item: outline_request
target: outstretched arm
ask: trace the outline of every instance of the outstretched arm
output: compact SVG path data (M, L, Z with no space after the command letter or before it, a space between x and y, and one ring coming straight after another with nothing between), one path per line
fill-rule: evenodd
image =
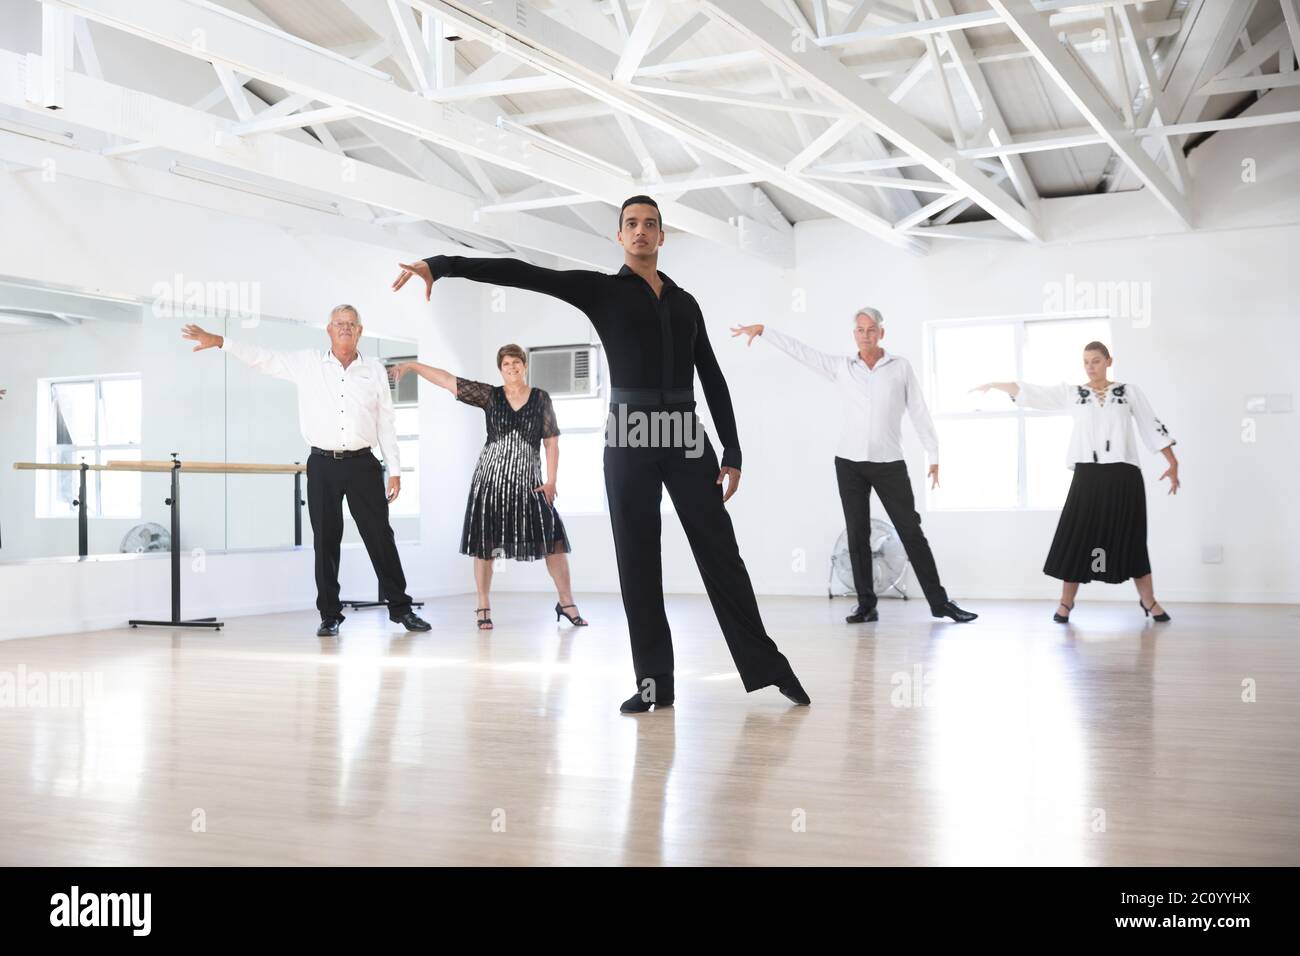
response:
M297 357L295 353L278 351L228 340L223 336L211 333L194 324L187 324L182 331L182 337L197 343L193 348L195 352L212 348L217 348L235 357L256 370L275 377L291 381L297 381Z
M1064 383L1053 386L1037 385L1022 381L1012 382L991 382L975 387L971 391L987 392L990 388L1005 391L1021 407L1043 410L1062 410L1069 406L1071 387Z
M520 288L556 297L588 313L597 301L600 280L607 278L603 273L589 270L554 270L536 266L518 259L450 256L439 255L418 261L399 264L401 271L391 288L395 291L400 289L414 276L424 282L426 301L430 300L433 283L441 278L458 277L495 285Z
M402 362L389 369L390 380L395 384L407 373L413 372L422 378L450 392L453 397L457 395L456 376L448 371L417 362Z
M733 337L743 334L748 336L747 345L751 345L756 336L760 336L784 352L830 380L835 380L837 372L843 364L843 358L819 351L792 337L773 329L768 329L762 324L743 326L736 326L731 329Z

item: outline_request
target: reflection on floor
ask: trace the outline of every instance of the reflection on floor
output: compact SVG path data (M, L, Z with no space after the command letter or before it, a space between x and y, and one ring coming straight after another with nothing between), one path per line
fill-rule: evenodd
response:
M966 601L983 616L972 626L932 621L923 602L882 601L880 624L846 626L847 600L764 598L765 621L814 699L812 708L793 708L774 688L744 695L704 597L670 597L678 666L676 709L637 717L620 716L616 705L634 690L622 606L616 594L578 598L591 627L556 626L548 595L502 594L494 600L495 633L474 630L472 596L436 599L423 610L434 632L409 636L378 610L353 612L338 639L317 639L313 612L231 619L219 634L132 629L0 642L0 864L1098 864L1300 864L1300 607L1170 604L1172 624L1145 623L1136 604L1080 603L1069 626L1054 625L1048 603Z

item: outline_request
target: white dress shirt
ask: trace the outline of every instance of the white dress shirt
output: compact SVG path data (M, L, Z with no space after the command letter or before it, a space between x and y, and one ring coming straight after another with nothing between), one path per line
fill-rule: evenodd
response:
M379 448L389 476L400 476L400 455L396 436L395 415L389 382L385 368L377 358L364 358L360 355L345 369L331 350L304 349L289 351L278 351L234 341L226 336L223 347L225 351L257 370L294 383L297 387L301 434L309 445L330 451L355 450L368 447Z
M853 461L889 462L903 459L901 417L906 410L932 465L938 463L938 438L915 372L905 358L886 351L871 369L859 355L833 355L816 350L766 325L760 337L835 383L839 400L840 432L836 456Z
M1072 414L1073 426L1067 457L1067 468L1073 470L1076 463L1127 463L1139 466L1134 427L1149 450L1154 453L1176 443L1165 426L1156 416L1142 391L1133 383L1113 383L1108 386L1100 403L1091 387L1065 384L1046 386L1018 381L1019 395L1012 398L1022 407L1046 410L1064 410Z

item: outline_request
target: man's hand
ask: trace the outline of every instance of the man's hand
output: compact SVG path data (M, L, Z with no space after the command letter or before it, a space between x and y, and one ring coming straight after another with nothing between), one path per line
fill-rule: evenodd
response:
M929 466L928 475L931 479L931 489L936 489L939 485L939 465L935 463Z
M182 331L182 337L197 342L192 351L198 351L210 348L221 348L224 344L224 337L210 333L195 324L187 324Z
M748 335L747 346L751 346L755 336L762 335L765 328L763 324L755 324L751 325L738 325L731 328L732 338L743 334Z
M723 485L725 477L729 479L724 489L723 500L724 504L737 491L740 478L740 470L736 468L728 466L722 466L715 483L719 485Z
M392 476L388 478L387 489L387 501L391 503L396 500L400 492L401 480L399 476Z
M546 483L533 489L534 492L542 492L546 499L548 505L553 505L554 500L557 495L556 483Z
M425 293L426 301L430 301L432 285L435 280L427 264L421 260L414 263L398 263L402 271L392 285L392 291L399 291L412 276L417 276L425 282Z

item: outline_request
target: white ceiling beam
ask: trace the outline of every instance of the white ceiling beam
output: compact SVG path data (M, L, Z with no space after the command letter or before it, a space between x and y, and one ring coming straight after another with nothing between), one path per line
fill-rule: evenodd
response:
M962 200L961 194L948 194L935 200L896 223L895 228L901 231L906 231Z
M1140 78L1146 88L1151 112L1150 126L1162 126L1174 120L1175 116L1159 78L1154 61L1145 41L1136 41L1134 45ZM1190 179L1180 138L1162 136L1155 139L1155 145L1164 149L1170 173L1176 185L1185 196L1190 191ZM1126 9L1119 9L1119 19L1130 38L1136 37L1136 25L1134 15ZM1150 152L1151 139L1142 144ZM1128 96L1127 85L1123 93Z
M311 126L321 125L355 116L355 112L345 107L326 107L320 109L273 117L264 117L260 115L248 121L237 124L233 129L235 135L246 136L277 132Z
M405 54L417 89L426 94L430 92L433 85L431 57L424 35L416 23L413 12L407 5L396 0L387 0L387 5L395 33L401 49Z
M952 60L958 70L969 95L984 118L981 133L995 146L1011 142L1014 138L1011 133L977 56L964 32L956 31L945 35L943 39L950 51ZM1011 154L1000 158L1004 170L1022 203L1027 209L1034 210L1039 200L1039 195L1024 161L1019 155ZM952 15L953 9L950 0L930 0L930 6L939 15Z
M250 121L253 117L253 111L247 101L243 88L243 83L237 80L233 70L222 64L212 63L226 97L233 109L237 118L242 121Z
M1105 13L1106 35L1106 43L1111 56L1116 79L1120 90L1120 103L1126 126L1131 129L1134 125L1133 98L1124 58L1124 48L1121 42L1114 9L1106 8ZM1138 46L1143 43L1139 39Z
M276 30L233 17L218 7L181 5L165 0L133 0L129 6L109 0L58 0L89 19L148 38L166 47L258 78L292 92L308 94L328 105L349 107L363 117L455 151L462 159L472 157L522 172L569 190L597 196L616 205L639 188L629 177L543 149L519 132L487 123L462 111L436 104L343 57ZM740 240L736 226L685 206L672 204L664 210L666 219L682 229L737 249ZM202 51L193 47L193 30L202 29L205 41ZM423 8L435 15L445 11Z
M705 13L697 10L694 14L657 44L642 58L638 70L663 62L673 53L711 21Z
M1131 131L1125 128L1120 118L1062 45L1044 15L1038 12L1028 0L988 0L993 7L1034 55L1039 64L1085 119L1157 198L1185 227L1191 227L1191 211L1186 201L1155 162L1144 150Z
M81 58L84 72L96 79L103 79L103 72L87 22L82 17L74 17L74 35L76 49Z
M1300 74L1292 73L1271 73L1234 79L1227 79L1212 81L1199 89L1197 94L1206 96L1227 93L1255 91L1300 86Z
M810 43L802 45L790 43L783 23L763 7L738 0L707 0L707 7L784 68L803 77L806 85L816 89L821 95L844 106L876 132L919 160L933 173L969 197L1023 238L1038 239L1038 233L1032 215L1011 196L992 183L983 173L917 119L907 113L874 88L861 81L832 55Z
M675 109L631 86L613 81L611 77L619 56L561 24L535 12L479 0L413 0L420 8L433 10L477 37L490 38L536 68L569 78L576 88L679 140L684 148L698 149L746 171L762 172L766 181L886 241L920 253L925 247L912 238L894 233L892 224L839 192L786 172L780 162L764 154L758 146L742 142L736 134L720 134L716 115L684 109L683 101L673 99ZM785 36L785 23L771 14L779 30ZM671 223L675 220L665 209L665 220Z
M942 62L932 35L924 34L920 38L926 50L926 55L939 82L942 102L953 140L958 149L964 148L966 144L961 122L958 116L955 103L947 75L943 69ZM925 15L922 0L914 0L914 7L918 20Z
M45 5L41 11L42 26L41 41L42 56L40 61L44 72L41 78L41 88L43 92L42 106L47 109L56 110L63 107L63 75L74 65L74 18L70 12L60 7Z
M613 71L613 77L616 82L623 83L629 82L641 63L642 59L649 51L667 10L667 0L651 0L641 11Z
M977 11L969 13L958 14L857 30L851 32L816 38L817 45L824 47L846 46L866 40L897 39L930 35L960 30L999 25L1001 19L996 13L988 11ZM1143 0L1101 0L1093 3L1043 2L1032 4L1035 10L1045 15L1053 14L1054 26L1078 26L1080 19L1072 14L1080 12L1100 14L1100 9L1146 2Z
M1300 58L1300 0L1279 0L1290 39L1292 48L1290 54L1284 55L1282 59L1288 72L1292 61Z
M653 80L637 80L630 85L636 89L655 94L769 110L823 116L833 120L845 119L847 113L842 108L809 100L763 96L724 89Z
M340 157L327 149L302 143L276 133L244 140L234 134L235 122L163 99L68 71L63 76L68 99L64 117L67 122L141 142L301 188L355 200L557 256L589 266L607 264L615 247L579 231L522 214L477 215L478 200L359 160L348 159L350 176L340 175ZM44 112L37 102L28 98L27 75L31 67L40 68L39 57L0 51L0 103L32 112Z
M866 17L876 5L875 0L857 0L854 6L846 15L841 24L839 32L843 34L853 33L860 28Z
M854 119L844 118L838 120L789 161L786 164L786 170L792 173L798 173L831 148L843 138L850 130L856 126L858 121Z

